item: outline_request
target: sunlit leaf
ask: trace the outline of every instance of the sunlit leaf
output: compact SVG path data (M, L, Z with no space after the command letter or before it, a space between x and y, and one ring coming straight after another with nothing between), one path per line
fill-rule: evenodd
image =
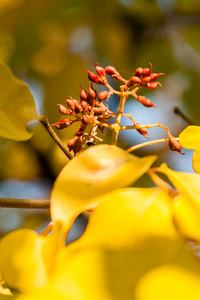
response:
M134 299L134 290L139 279L147 272L153 268L161 266L174 260L183 245L183 241L179 236L173 225L172 218L172 214L170 198L166 192L158 188L146 189L129 188L114 191L102 197L102 201L92 214L85 232L81 238L67 247L62 249L59 253L56 265L53 286L60 291L66 290L66 293L70 299ZM73 286L69 291L66 287Z
M6 138L16 140L26 140L31 137L31 133L27 131L26 126L28 122L34 119L37 119L38 117L35 106L34 100L27 85L23 82L15 77L12 73L10 69L2 62L0 62L0 136Z
M199 261L192 255L187 251L183 249L177 256L171 264L165 265L159 268L154 269L149 272L140 280L136 289L135 300L150 300L155 299L170 300L194 300L199 299L200 295L200 274Z
M46 237L38 236L34 231L26 229L22 229L14 231L4 236L0 242L0 272L7 285L12 288L25 291L43 286L47 283L49 277L53 270L54 258L58 250L59 245L58 241L60 233L59 228L56 228L54 232L50 235Z
M193 149L200 150L200 126L188 126L187 128L180 133L179 137L179 141L182 146L188 149Z
M195 205L192 205L192 204L187 198L182 195L181 195L174 200L174 217L175 223L178 228L182 234L188 238L192 238L192 239L200 241L200 212Z
M192 164L193 168L196 173L200 174L200 150L195 150L193 154L192 160Z
M114 189L129 185L135 181L144 174L155 160L157 156L149 156L142 158L137 157L129 154L116 146L104 145L100 145L91 148L81 153L68 163L63 169L56 180L54 185L51 197L51 211L53 219L61 221L66 227L71 226L71 224L80 212L94 208L98 202L93 198L107 193Z
M168 168L166 164L162 164L161 167L162 171L167 175L169 179L172 183L184 196L188 198L188 200L192 201L193 204L200 209L200 176L199 174L183 172L177 172L172 170Z
M163 171L168 177L172 183L180 193L181 197L175 198L174 203L174 217L179 229L183 233L188 237L195 239L200 239L200 176L199 174L178 172L172 170L168 168L166 164L163 164L161 167Z

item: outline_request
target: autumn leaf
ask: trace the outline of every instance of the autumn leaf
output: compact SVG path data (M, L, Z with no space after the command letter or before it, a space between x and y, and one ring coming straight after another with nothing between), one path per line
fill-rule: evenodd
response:
M25 83L18 79L14 76L9 68L4 63L0 61L0 136L4 138L16 140L16 141L25 140L29 139L32 135L27 129L26 126L29 121L33 120L38 118L33 97L28 87Z
M185 235L187 238L194 239L200 241L200 181L200 175L193 173L177 172L172 170L168 168L166 164L161 165L161 169L163 172L169 179L178 191L180 195L173 200L174 208L174 216L175 222L181 233Z
M98 196L104 195L112 190L129 185L134 182L146 172L155 160L157 156L147 156L143 158L139 158L133 155L127 153L123 150L115 146L105 145L99 145L86 150L78 155L65 166L57 178L53 187L51 198L51 213L53 219L61 222L65 227L70 228L75 218L82 212L86 210L90 210L97 206L98 202L94 199Z
M34 288L38 288L46 285L53 270L54 258L59 248L60 226L57 224L53 233L47 237L39 236L33 231L28 229L21 229L11 232L3 237L0 242L0 272L3 279L9 287L22 291L32 290Z
M193 154L192 163L193 168L195 172L199 174L200 172L200 126L195 126L191 125L193 126L189 126L184 130L183 130L179 136L179 141L182 146L188 149L193 149L195 150Z

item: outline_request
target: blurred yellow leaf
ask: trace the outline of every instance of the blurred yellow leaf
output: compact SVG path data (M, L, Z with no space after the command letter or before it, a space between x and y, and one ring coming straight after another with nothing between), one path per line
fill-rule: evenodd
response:
M130 247L138 243L138 241L150 236L150 235L164 238L173 238L177 236L176 231L172 222L172 208L168 194L163 190L159 188L126 188L115 190L96 199L97 202L99 202L98 206L92 214L89 220L85 234L82 237L77 243L80 245L81 241L85 244L95 244L102 245L108 248L118 248Z
M193 154L192 160L192 164L193 168L196 173L200 174L200 150L195 150Z
M200 209L200 175L198 174L183 172L177 172L172 170L168 168L166 164L162 164L161 167L162 171L164 172L175 187L177 189L186 197L187 197L189 201L194 204L196 208Z
M192 300L199 295L200 271L200 261L193 253L186 249L184 241L174 227L172 219L172 203L167 192L159 188L126 188L113 191L101 197L101 201L92 214L85 232L81 238L75 242L60 250L57 256L55 264L55 271L50 281L44 288L35 290L20 297L19 300L44 299L45 295L52 300L56 297L63 300L111 300L132 299L136 300L165 299L183 300L187 298L190 292ZM183 289L186 294L184 299Z
M176 188L181 194L178 198L174 199L174 217L180 231L187 237L194 239L200 239L200 176L199 174L178 172L172 170L168 168L166 164L162 164L161 168L166 175L167 175L169 179Z
M88 225L84 234L80 239L60 251L57 257L57 261L55 271L54 287L62 292L66 286L71 285L74 287L71 293L71 298L69 293L68 299L133 299L134 288L139 278L149 270L172 260L179 250L182 242L173 225L172 218L172 214L170 198L166 192L158 188L147 189L143 188L128 188L114 191L101 197L101 201L90 217Z
M92 209L97 205L100 200L96 201L96 197L107 193L114 189L129 185L135 181L144 174L155 160L157 156L149 156L141 158L128 154L123 150L115 146L105 145L99 145L86 150L77 156L65 166L57 178L54 185L51 196L51 212L53 220L58 220L62 222L64 226L69 227L77 216L83 211Z
M59 246L60 230L58 225L52 234L46 237L38 236L34 231L26 229L22 229L14 231L8 234L1 239L0 244L0 272L7 285L12 288L25 291L36 288L44 286L47 282L53 270L54 258L58 250Z
M172 262L179 252L183 245L183 241L179 236L173 225L172 218L172 208L170 198L166 192L158 188L147 189L143 188L129 188L114 191L102 197L102 200L92 214L85 232L80 239L60 251L57 257L57 261L55 271L55 275L52 285L58 290L63 292L65 289L68 299L134 299L134 291L138 281L144 274L153 268ZM67 289L68 286L72 286L74 288Z
M195 300L200 298L200 264L199 259L183 248L174 259L172 263L163 266L152 270L143 276L139 282L136 291L134 299L139 300L150 300L154 299L171 300Z
M27 131L26 126L29 121L38 118L33 97L30 92L29 88L25 83L18 79L14 76L9 68L2 62L0 62L0 136L6 138L16 140L16 141L29 139L31 137L31 133Z
M200 241L200 212L195 205L192 205L192 204L187 198L182 195L181 195L174 200L174 217L175 223L179 229L179 230L182 234L188 238Z

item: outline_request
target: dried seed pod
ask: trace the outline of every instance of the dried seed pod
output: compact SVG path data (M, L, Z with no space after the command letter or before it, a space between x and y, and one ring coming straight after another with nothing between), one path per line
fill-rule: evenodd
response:
M144 69L140 67L138 68L137 68L134 74L136 76L140 77L142 74L143 70Z
M129 87L133 86L137 84L139 84L143 81L137 76L134 76L134 75L128 80L127 85L127 87Z
M142 84L146 84L151 81L151 77L149 76L147 76L142 79Z
M87 92L86 91L86 90L81 87L81 91L80 96L81 100L83 100L87 102L88 101L88 97L89 97Z
M82 110L83 112L87 112L89 108L88 103L86 101L82 100L81 99L81 104Z
M149 63L150 64L150 68L144 68L142 72L142 76L143 78L149 76L151 73L152 69L152 65L153 64Z
M66 102L69 108L72 112L74 112L76 107L75 108L75 104L73 100L71 99L66 99Z
M90 84L89 82L89 88L88 92L89 98L89 103L92 107L93 106L95 105L95 101L97 97L97 91L93 88L92 83Z
M103 84L99 76L89 71L85 71L87 74L88 72L88 79L92 82L96 83L97 84Z
M148 82L146 86L148 88L153 90L157 88L158 85L162 87L163 86L159 83L161 82Z
M80 136L75 136L75 137L68 141L67 145L69 149L69 151L73 151L74 153L75 156L78 152L80 152L83 147L83 141L82 136L78 137Z
M152 81L153 81L157 79L160 75L166 75L163 73L152 73L150 74L151 80Z
M82 111L82 107L79 101L75 99L74 100L71 96L70 99L71 100L72 100L75 106L75 112L78 113Z
M84 131L85 131L85 130L87 126L88 125L86 125L82 123L79 127L75 132L75 135L78 136L82 136Z
M146 136L149 135L146 128L140 128L135 130L139 131L138 132L146 138L148 139L150 137ZM135 122L134 124L135 126L139 126L142 125L138 122Z
M99 93L98 96L98 100L101 101L107 101L109 97L109 92L105 91L103 91Z
M105 106L103 107L94 107L93 110L95 115L103 115L108 109L109 108Z
M86 125L87 125L92 121L92 117L89 115L83 115L82 118L82 123Z
M119 73L115 68L111 66L107 66L105 69L105 73L109 75L113 78L115 78L119 80L121 79L121 75Z
M143 96L137 96L137 98L136 98L138 102L139 102L145 106L146 107L153 107L151 106L156 107L151 100L146 98Z
M105 78L106 80L106 74L104 68L103 68L99 66L98 65L96 62L95 67L96 71L99 76L103 79Z
M74 121L75 120L69 119L62 119L62 120L58 122L51 125L52 126L56 127L59 131L60 130L70 126Z
M60 113L66 115L70 115L71 114L70 110L63 105L62 104L58 104Z
M173 136L169 135L169 147L172 151L176 151L182 155L186 153L182 153L181 150L181 146L180 144Z

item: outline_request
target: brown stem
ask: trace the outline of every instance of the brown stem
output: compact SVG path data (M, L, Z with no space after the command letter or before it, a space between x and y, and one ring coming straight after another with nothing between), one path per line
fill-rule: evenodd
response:
M188 117L181 111L179 107L174 107L174 113L176 113L178 115L190 125L198 125Z
M39 120L51 136L60 148L70 160L73 158L73 157L65 146L59 138L55 132L52 128L48 121L47 117L45 116L41 116L39 119Z
M0 198L0 207L13 208L25 208L42 209L49 209L50 207L50 200L30 199L25 199L7 198Z
M155 144L166 142L169 142L169 139L167 138L165 139L160 139L146 142L139 144L138 144L127 149L126 152L130 153L131 152L140 148L148 146ZM174 139L178 140L178 138L176 138Z

